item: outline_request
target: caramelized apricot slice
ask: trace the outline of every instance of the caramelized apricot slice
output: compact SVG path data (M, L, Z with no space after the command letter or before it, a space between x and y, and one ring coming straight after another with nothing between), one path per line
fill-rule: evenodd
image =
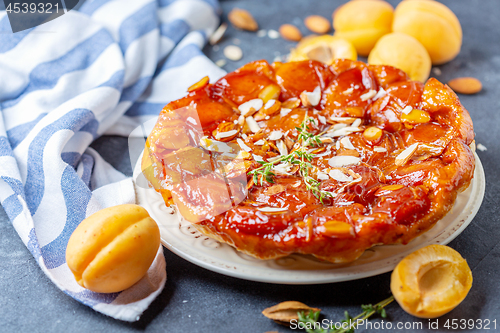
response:
M302 92L313 92L318 86L322 89L329 84L334 77L334 75L328 67L322 63L317 61L309 60L310 61L291 62L281 65L276 72L276 78L278 83L282 89L282 97L285 101L290 98L299 97Z
M442 245L429 245L410 254L399 263L394 270L391 277L391 290L396 300L407 313L422 318L435 318L443 315L452 310L462 302L467 295L472 285L472 273L467 263L458 252L449 247Z

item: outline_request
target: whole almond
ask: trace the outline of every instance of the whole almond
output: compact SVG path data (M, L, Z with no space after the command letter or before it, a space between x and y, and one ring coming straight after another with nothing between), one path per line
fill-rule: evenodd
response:
M246 10L238 8L234 8L228 15L229 21L237 28L243 30L254 31L258 31L258 24L250 13Z
M290 323L293 319L297 320L298 316L297 312L304 311L307 315L310 311L317 312L322 310L316 308L312 308L303 303L295 301L286 301L266 309L262 313L263 315L277 322L282 323Z
M327 33L330 29L330 22L325 18L321 16L317 15L312 15L307 17L304 21L305 26L314 33L323 34Z
M210 44L213 45L217 44L226 32L228 26L227 23L222 23L214 32L210 37L209 40Z
M455 78L448 82L448 85L456 92L462 94L474 94L480 92L482 89L482 83L478 79L471 77L463 77L459 78Z
M287 40L294 41L300 41L302 37L302 35L300 31L296 26L289 24L283 24L279 29L279 31L282 37L283 38Z

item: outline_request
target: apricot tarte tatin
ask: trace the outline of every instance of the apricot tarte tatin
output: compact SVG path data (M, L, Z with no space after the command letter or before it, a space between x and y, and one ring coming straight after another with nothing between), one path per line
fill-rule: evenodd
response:
M252 62L209 85L206 78L189 88L188 95L165 106L154 129L148 138L142 164L143 173L152 185L163 197L167 205L175 204L180 214L203 233L252 256L263 259L277 258L293 253L311 254L321 259L337 263L354 261L368 248L380 244L406 243L429 229L451 209L459 193L468 187L473 176L475 161L470 147L474 136L471 118L451 89L431 77L426 84L410 80L404 72L390 66L370 66L358 61L337 60L330 66L314 61L306 61L268 64L265 60Z

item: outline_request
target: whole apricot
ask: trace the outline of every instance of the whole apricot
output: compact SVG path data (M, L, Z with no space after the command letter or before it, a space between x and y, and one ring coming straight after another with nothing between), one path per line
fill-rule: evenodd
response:
M435 318L443 315L451 311L465 299L472 285L472 273L467 263L458 252L449 247L442 245L429 245L414 252L403 259L396 267L391 276L391 290L397 302L409 314L422 318Z
M291 50L289 61L315 60L330 65L337 59L344 59L357 60L357 55L356 50L350 42L342 38L336 37L329 35L324 35L320 36L312 36L304 38L297 46L297 48Z
M412 0L410 1L402 1L396 8L392 28L394 32L398 32L405 33L414 37L426 48L434 65L443 64L455 58L460 51L462 40L462 31L460 23L457 17L448 7L441 3L436 1L422 0Z
M70 237L66 251L66 261L78 284L94 292L107 293L122 291L128 288L140 280L146 273L153 261L160 245L160 234L158 226L145 209L137 205L126 204L111 207L101 210L83 220Z
M362 56L368 56L378 39L384 35L391 32L391 28L394 8L389 3L379 0L358 0L348 2L336 9L333 15L333 26L335 30L334 36L346 39L353 44L358 54Z
M392 33L384 36L378 41L368 57L368 63L371 65L388 65L399 68L408 74L412 80L425 82L429 76L432 65L429 55L423 45L414 38L408 35L401 33Z

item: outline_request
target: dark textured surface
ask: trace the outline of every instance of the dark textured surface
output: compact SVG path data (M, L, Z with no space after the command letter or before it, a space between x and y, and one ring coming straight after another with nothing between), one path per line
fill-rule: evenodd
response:
M321 309L326 319L336 320L342 318L344 309L356 315L360 304L378 302L389 295L390 274L349 282L312 286L276 285L246 281L228 277L200 268L165 250L168 278L165 289L137 323L125 323L106 317L79 303L60 291L42 272L12 227L4 212L0 211L0 332L130 332L139 331L162 332L241 332L291 331L263 317L260 313L263 309L282 301L293 299ZM458 76L475 76L483 82L484 90L476 96L459 96L471 114L477 136L475 141L486 146L489 150L478 153L484 166L486 177L486 192L483 204L472 224L450 244L466 258L473 272L474 280L473 287L464 302L455 310L439 319L440 331L449 331L442 327L447 319L495 319L500 332L500 229L498 225L500 221L500 152L497 144L500 140L500 22L497 17L500 12L500 0L449 0L444 2L459 16L464 32L464 41L461 53L454 61L440 67L442 75L436 77L443 82ZM245 1L223 1L224 14L235 6L250 9L263 29L278 29L281 23L295 23L307 34L301 20L309 14L321 14L329 18L334 9L345 1L249 0ZM224 69L230 71L249 61L262 58L272 61L276 55L283 55L295 44L278 39L260 38L253 33L238 31L230 27L217 52L211 46L204 49L213 60L221 59L223 46L239 41L245 56L240 62L228 62ZM111 164L127 174L131 174L125 138L105 137L92 144ZM404 330L411 332L427 331L428 320L415 318L406 314L398 305L393 303L387 309L391 322L422 323L425 330ZM394 6L400 1L390 1Z

